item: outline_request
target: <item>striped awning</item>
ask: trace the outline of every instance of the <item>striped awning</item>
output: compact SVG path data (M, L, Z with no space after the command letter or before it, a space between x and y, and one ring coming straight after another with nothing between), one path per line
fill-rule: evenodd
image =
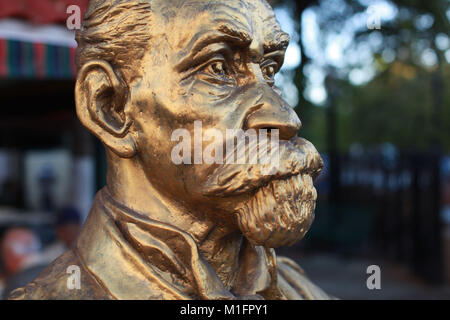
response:
M70 14L67 13L67 8L72 5L79 5L82 14L87 6L89 0L0 0L0 78L28 79L37 78L55 79L74 78L76 74L75 63L75 32L66 28L66 21Z
M0 78L12 78L17 79L36 78L41 79L45 78L50 79L64 79L75 78L76 74L75 59L75 48L35 42L34 43L15 40L4 39L0 39Z

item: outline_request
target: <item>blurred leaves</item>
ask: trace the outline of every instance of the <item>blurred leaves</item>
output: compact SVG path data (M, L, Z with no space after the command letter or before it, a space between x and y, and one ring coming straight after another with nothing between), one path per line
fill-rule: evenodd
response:
M368 146L389 142L402 149L415 150L427 150L433 142L439 144L450 153L450 93L449 86L450 66L446 58L449 54L448 42L450 10L450 0L421 1L417 0L388 1L397 11L392 20L382 21L381 30L371 30L365 27L355 31L343 57L344 63L340 65L320 62L320 67L327 75L327 81L324 85L328 92L328 100L325 106L315 106L311 101L301 100L297 109L304 123L302 135L314 142L320 150L325 151L327 146L326 135L327 126L326 119L327 107L335 108L337 122L336 133L338 146L341 151L347 150L353 142ZM349 24L353 23L354 19L367 13L367 5L371 1L341 0L320 0L304 2L297 11L298 16L308 10L313 10L316 15L316 21L320 31L317 41L324 52L331 41ZM367 73L364 63L374 70L375 74L368 82L356 85L350 81L350 73L357 68ZM304 65L298 71L295 80L297 87L304 90L307 78L304 72L305 65L319 65L315 56L307 56L303 58ZM370 58L366 58L362 50L369 47ZM351 55L358 59L350 59ZM332 88L334 93L330 94Z

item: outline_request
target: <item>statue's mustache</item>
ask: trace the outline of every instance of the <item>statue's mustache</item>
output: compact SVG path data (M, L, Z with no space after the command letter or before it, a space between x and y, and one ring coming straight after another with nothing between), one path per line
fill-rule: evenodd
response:
M277 159L270 159L270 157L275 157L275 153L271 152L267 155L269 159L266 164L251 164L251 161L245 164L225 163L216 168L212 174L203 186L202 190L204 195L209 196L219 196L223 197L242 194L255 190L265 185L274 180L283 179L300 174L308 174L314 178L319 174L323 167L323 161L316 149L310 142L305 139L299 137L295 137L288 141L281 141L275 145L279 152ZM253 144L248 144L246 148L250 157L254 157L257 153L258 143ZM269 171L267 167L276 162L278 164L269 175L262 173Z

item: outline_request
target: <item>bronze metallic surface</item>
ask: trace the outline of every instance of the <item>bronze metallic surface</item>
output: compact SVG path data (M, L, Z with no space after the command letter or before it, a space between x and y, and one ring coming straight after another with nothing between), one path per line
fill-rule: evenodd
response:
M106 147L108 166L106 187L99 191L75 248L57 259L34 281L12 293L12 299L329 299L328 295L309 281L300 267L287 258L276 257L274 248L298 242L308 230L313 220L316 196L312 181L322 168L322 160L312 144L297 136L302 124L293 109L283 100L279 89L274 86L274 75L281 67L289 38L281 29L270 6L263 0L170 0L91 0L81 29L77 33L77 52L78 74L75 92L77 113L80 120ZM171 157L173 148L179 143L170 139L175 130L184 129L195 137L195 121L201 121L203 133L212 128L222 132L225 140L227 129L277 129L279 133L279 165L271 175L262 175L260 165L207 163L176 164ZM67 288L68 267L74 265L81 269L81 285L79 289Z

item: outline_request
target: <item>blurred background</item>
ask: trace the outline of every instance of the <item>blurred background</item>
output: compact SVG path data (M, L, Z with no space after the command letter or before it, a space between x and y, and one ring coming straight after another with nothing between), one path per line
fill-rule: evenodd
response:
M291 43L286 53L285 64L275 80L304 123L301 135L313 142L324 158L326 168L316 182L319 196L315 222L304 240L292 247L279 249L279 253L293 257L314 281L326 291L342 299L450 299L450 56L450 0L389 0L270 0L282 28L291 35ZM76 118L73 93L76 73L74 58L76 44L72 29L76 11L66 9L75 4L83 14L89 0L0 0L0 295L30 280L46 265L73 244L80 227L87 215L95 193L105 184L106 161L102 145L83 129ZM366 269L371 265L379 265L381 273L381 289L368 290Z

